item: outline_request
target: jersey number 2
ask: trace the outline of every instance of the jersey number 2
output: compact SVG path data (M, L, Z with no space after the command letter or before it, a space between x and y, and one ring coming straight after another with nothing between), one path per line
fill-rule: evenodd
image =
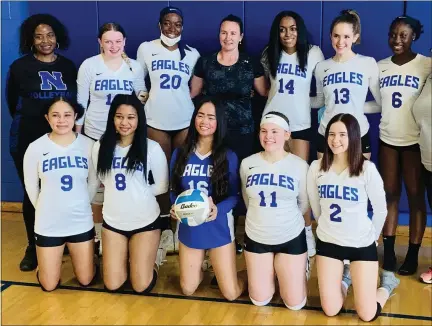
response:
M330 207L331 210L335 210L330 214L330 220L334 222L342 222L342 218L339 216L340 217L336 216L341 213L341 209L339 205L335 204L331 204Z
M272 199L270 205L270 207L277 207L276 196L276 191L275 191L270 194ZM261 207L265 207L267 206L265 200L264 191L263 191L259 192L259 194L261 199L260 201L260 205Z
M172 78L170 75L166 74L161 74L163 75L160 75L161 82L160 83L160 88L163 89L168 89L172 88L173 89L177 89L180 87L181 83L181 76L177 75L173 75Z

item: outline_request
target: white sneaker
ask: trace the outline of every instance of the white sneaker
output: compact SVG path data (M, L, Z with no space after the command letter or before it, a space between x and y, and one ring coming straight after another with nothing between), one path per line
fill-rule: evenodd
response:
M171 253L175 252L174 237L174 235L171 229L167 229L162 232L159 246L160 248L164 248L166 251Z
M165 249L163 248L158 248L155 264L156 264L158 268L158 270L160 266L164 264L163 263L167 261L166 258L166 253L167 253Z
M315 240L312 229L308 230L309 229L305 228L306 233L306 237L308 252L308 257L312 257L316 255L316 245Z

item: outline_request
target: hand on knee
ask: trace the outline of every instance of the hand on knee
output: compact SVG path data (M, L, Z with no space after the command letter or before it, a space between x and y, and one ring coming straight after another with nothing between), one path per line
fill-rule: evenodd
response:
M296 311L301 309L306 305L307 297L305 296L303 300L301 302L297 302L283 299L283 301L286 307L291 310Z

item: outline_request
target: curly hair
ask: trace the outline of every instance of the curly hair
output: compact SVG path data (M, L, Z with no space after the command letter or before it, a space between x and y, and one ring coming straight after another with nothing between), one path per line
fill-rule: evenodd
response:
M69 47L70 41L67 28L56 18L54 16L47 14L36 14L29 17L21 24L20 29L20 44L19 49L21 54L27 54L32 52L32 47L34 43L34 33L36 29L39 25L44 24L50 26L53 30L55 34L58 45L60 50L65 50Z

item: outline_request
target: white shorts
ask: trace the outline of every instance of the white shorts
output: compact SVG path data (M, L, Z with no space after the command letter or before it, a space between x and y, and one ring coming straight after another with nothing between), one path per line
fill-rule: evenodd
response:
M99 205L103 205L104 199L104 191L105 189L103 184L101 182L100 184L96 194L93 199L92 204Z

